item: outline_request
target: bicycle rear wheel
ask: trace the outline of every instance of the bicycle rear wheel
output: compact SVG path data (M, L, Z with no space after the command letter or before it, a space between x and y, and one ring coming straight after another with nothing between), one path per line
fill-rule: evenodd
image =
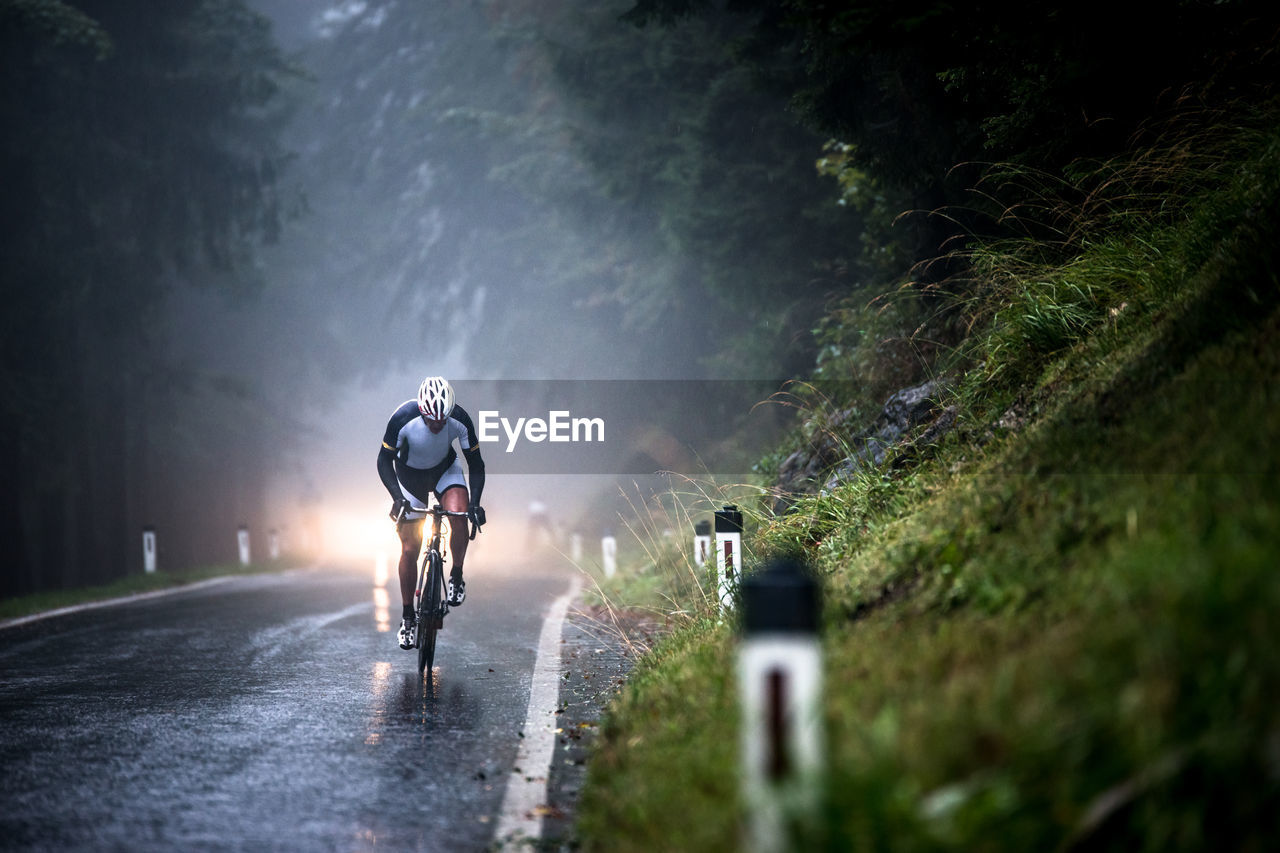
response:
M442 562L438 554L431 552L427 558L429 562L425 588L420 599L420 611L418 615L418 662L420 674L431 668L433 664L437 633L441 625L440 615L443 583Z

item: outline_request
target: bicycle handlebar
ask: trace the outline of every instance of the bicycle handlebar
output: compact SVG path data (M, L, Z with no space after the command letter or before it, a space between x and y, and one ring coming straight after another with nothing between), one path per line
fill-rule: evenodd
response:
M474 540L480 529L479 525L470 522L470 513L466 511L455 511L445 509L438 504L434 504L430 507L424 507L402 506L395 519L396 524L403 521L407 513L414 512L424 513L438 517L460 517L469 519L469 540Z

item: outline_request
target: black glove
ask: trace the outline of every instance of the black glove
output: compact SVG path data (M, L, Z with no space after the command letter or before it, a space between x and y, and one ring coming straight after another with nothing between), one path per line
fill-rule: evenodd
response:
M400 522L410 512L412 505L410 501L404 498L393 499L393 504L389 514L393 521Z
M468 517L478 530L487 522L485 509L477 504L469 506L468 513Z

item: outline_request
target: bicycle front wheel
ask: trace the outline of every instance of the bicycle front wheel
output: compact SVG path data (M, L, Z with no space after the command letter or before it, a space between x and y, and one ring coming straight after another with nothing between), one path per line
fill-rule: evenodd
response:
M442 601L443 575L441 557L432 551L427 558L429 563L426 582L420 601L420 611L418 615L418 662L420 674L424 673L433 666L437 634L441 624L440 614Z

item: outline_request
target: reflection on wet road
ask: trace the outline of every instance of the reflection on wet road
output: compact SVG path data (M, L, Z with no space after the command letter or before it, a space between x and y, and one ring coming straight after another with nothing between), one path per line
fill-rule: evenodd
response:
M415 654L398 649L392 627L399 622L399 592L372 586L373 575L321 570L278 576L259 576L156 600L49 619L0 631L0 834L5 848L129 849L226 848L472 850L488 846L522 729L540 624L551 601L569 586L566 572L526 570L506 577L476 572L469 580L467 604L449 614L430 681L418 677Z

